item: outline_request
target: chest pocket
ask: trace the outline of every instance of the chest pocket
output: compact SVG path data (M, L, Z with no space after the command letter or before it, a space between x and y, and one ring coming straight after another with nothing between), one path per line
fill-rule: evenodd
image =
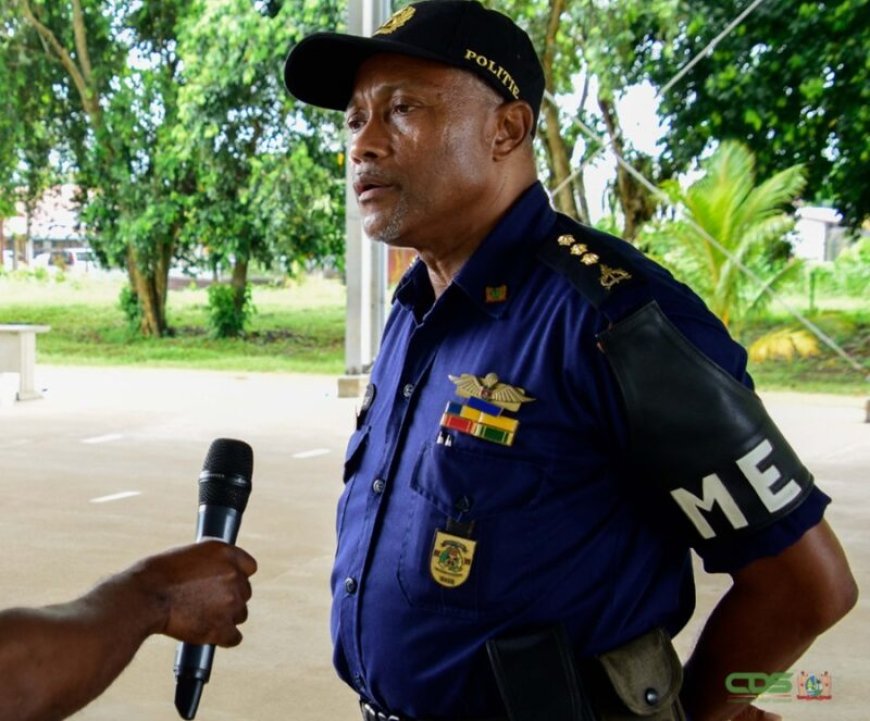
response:
M405 597L412 605L445 614L470 618L514 613L534 600L540 589L529 581L537 562L536 551L546 534L545 514L540 501L543 488L542 471L538 465L506 455L496 455L437 444L423 447L412 476L406 529L399 558L398 579ZM430 567L437 553L435 539L438 531L450 533L448 524L451 520L463 524L474 523L468 537L476 544L464 580L451 587L438 584Z

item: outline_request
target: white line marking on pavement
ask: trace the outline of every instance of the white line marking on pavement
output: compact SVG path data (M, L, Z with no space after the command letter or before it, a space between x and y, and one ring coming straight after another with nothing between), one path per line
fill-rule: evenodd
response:
M90 444L97 444L116 441L122 439L124 435L117 433L112 433L99 436L82 439L81 443Z
M316 457L324 455L330 453L330 449L322 448L317 449L313 449L308 451L304 451L293 454L292 458L299 459L304 459Z
M0 442L0 448L11 448L20 446L25 445L32 441L29 439L15 439L10 441Z
M141 495L141 491L125 491L122 492L90 499L90 503L104 503L124 499Z

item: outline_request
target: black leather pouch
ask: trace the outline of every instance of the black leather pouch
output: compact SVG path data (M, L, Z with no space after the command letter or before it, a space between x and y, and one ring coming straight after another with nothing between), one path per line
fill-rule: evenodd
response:
M667 633L661 629L655 629L619 647L580 664L576 663L571 645L562 626L553 626L537 632L493 639L487 642L487 649L498 687L510 721L680 721L686 721L679 699L682 677L682 666Z
M537 632L493 639L487 642L487 649L500 693L510 721L596 721L589 699L584 690L574 662L573 652L563 627L555 626Z

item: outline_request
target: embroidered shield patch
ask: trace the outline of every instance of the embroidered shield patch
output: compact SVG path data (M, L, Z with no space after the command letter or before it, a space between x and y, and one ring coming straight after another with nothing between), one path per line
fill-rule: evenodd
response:
M476 545L475 541L440 531L436 531L433 549L430 559L430 572L433 578L439 585L449 588L457 587L465 582L469 577Z

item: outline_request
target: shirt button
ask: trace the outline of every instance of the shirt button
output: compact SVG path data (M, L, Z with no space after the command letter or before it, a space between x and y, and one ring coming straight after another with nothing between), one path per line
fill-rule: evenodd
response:
M345 581L345 589L348 594L353 594L356 592L358 585L356 580L348 576Z
M407 383L403 388L402 392L404 397L407 399L411 397L414 391L415 387L413 383Z
M374 493L379 495L383 493L386 487L386 482L382 479L378 478L373 482L372 489Z
M462 513L467 513L471 509L472 505L471 499L467 496L461 496L456 500L454 504L454 508L457 512Z

